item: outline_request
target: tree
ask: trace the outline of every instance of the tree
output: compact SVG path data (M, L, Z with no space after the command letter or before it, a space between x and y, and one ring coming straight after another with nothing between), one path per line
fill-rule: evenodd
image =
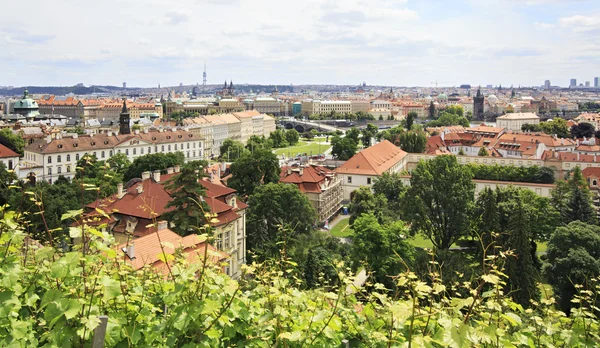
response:
M600 227L575 220L566 226L558 227L548 242L547 256L548 264L544 267L545 274L553 289L554 294L557 298L559 307L568 315L573 305L571 301L578 290L575 288L575 284L585 285L583 290L591 290L586 286L592 277L600 277Z
M8 128L0 129L0 144L1 144L7 147L20 155L23 155L24 151L25 142L23 138L19 135L14 133Z
M433 102L431 100L428 112L429 114L429 118L431 119L435 119L436 117L436 108Z
M253 193L256 188L263 184L274 183L278 183L281 170L279 166L279 162L276 155L268 149L256 149L252 154L247 153L243 155L237 160L231 164L230 169L232 177L228 181L229 186L237 190L239 195L243 197L247 196Z
M354 223L353 228L354 231L352 239L352 255L355 261L355 267L357 268L361 265L365 265L369 271L372 271L376 282L383 284L389 289L395 289L395 282L391 275L396 275L406 270L405 265L411 265L414 255L414 249L406 240L409 230L401 220L387 225L381 225L377 218L372 214L361 215Z
M183 165L179 174L174 176L166 181L164 187L170 195L172 199L165 206L168 211L162 214L161 218L174 225L173 231L182 236L194 233L205 233L203 227L207 222L207 218L204 213L210 213L210 209L203 198L205 195L205 188L199 181L206 176L205 171L207 164L205 161L192 161Z
M362 130L362 141L363 145L365 148L371 146L371 142L373 137L375 137L378 131L378 130L377 126L373 125L374 124L369 123L366 128Z
M383 211L387 203L384 195L380 194L373 194L369 187L362 186L352 193L352 198L349 207L349 213L351 214L349 222L352 225L357 218L364 214L375 214L381 222L383 218Z
M576 187L571 193L570 197L567 203L566 212L566 221L570 222L573 221L580 221L591 224L596 222L596 213L589 190L583 187Z
M296 145L299 141L299 133L294 129L289 129L291 130L287 130L285 134L285 138L287 142L290 146Z
M248 140L246 145L246 149L250 150L252 153L256 149L262 148L266 149L270 149L272 148L272 144L270 140L264 136L262 136L252 135Z
M593 125L589 123L585 122L583 122L576 125L572 126L570 130L571 137L576 138L585 138L583 137L589 138L595 135L595 129Z
M342 138L338 136L334 136L331 140L332 149L331 152L336 159L345 161L349 159L354 156L357 150L357 143L353 139L346 137Z
M410 131L414 122L414 121L418 116L418 114L416 112L412 111L410 112L409 112L406 118L406 123L405 125L407 130Z
M403 216L403 209L402 201L409 187L403 184L402 179L399 173L385 173L377 179L376 179L372 187L373 191L375 195L384 195L386 202L383 208L383 216L393 219L401 219Z
M288 145L286 140L285 133L283 130L278 129L270 133L269 139L273 147L278 148L286 147Z
M551 121L541 122L539 125L540 129L546 134L555 135L560 138L568 138L570 134L567 124L566 120L561 118L556 118Z
M8 171L4 163L0 162L0 207L9 202L11 195L10 187L9 189L10 184L17 180L17 176L15 175L14 171Z
M384 119L383 115L380 115L378 118L378 120L383 121Z
M413 130L411 131L404 131L398 134L398 144L401 149L407 152L412 153L421 153L425 151L427 142L427 137L424 131L420 130Z
M506 262L505 271L507 278L505 292L510 294L515 302L525 307L530 307L530 300L539 300L539 292L536 282L536 271L533 258L531 251L531 234L529 220L529 216L521 199L517 196L515 203L515 208L509 222L510 235L505 246L505 250L511 250L515 256L509 256Z
M345 139L346 138L348 138L352 140L357 144L358 144L360 135L360 131L358 128L354 127L353 127L346 131Z
M472 175L469 169L460 165L455 156L443 155L428 161L420 161L412 172L411 185L405 197L405 205L408 219L414 232L418 231L431 240L436 249L447 249L462 236L468 233L470 220L470 216L473 205L475 187L472 181Z
M235 161L245 153L247 152L244 146L241 142L230 139L225 139L220 148L220 156L223 160L228 161Z
M126 174L125 173L128 169L131 164L131 162L127 156L125 154L121 153L116 153L105 162L109 164L110 169L122 175Z
M279 183L269 183L259 187L248 198L247 232L248 248L258 255L262 259L279 255L280 248L286 247L280 243L290 243L297 234L307 234L312 231L317 218L317 214L315 209L304 194L295 185Z
M185 155L181 152L174 153L157 153L141 156L135 159L125 172L123 180L128 181L134 178L140 178L142 173L146 171L151 171L159 170L163 171L169 168L183 165L185 161Z
M482 146L479 151L478 153L478 157L479 156L485 157L490 155L489 154L487 150L484 146Z

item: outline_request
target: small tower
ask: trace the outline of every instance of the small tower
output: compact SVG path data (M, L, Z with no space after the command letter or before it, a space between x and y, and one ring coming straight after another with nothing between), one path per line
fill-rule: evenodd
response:
M276 99L278 98L278 90L277 86L275 86L273 91L272 93L272 97Z
M473 114L473 118L476 120L483 120L484 116L483 114L484 112L484 97L481 93L480 87L479 87L476 95L473 99L474 101Z
M206 86L207 84L207 75L206 66L206 62L204 63L203 80L203 86Z
M129 134L131 133L130 128L130 114L127 108L126 103L126 98L124 98L123 101L123 106L122 110L120 114L119 122L120 126L120 134Z
M232 80L230 81L229 90L229 95L232 96L234 95L234 88Z

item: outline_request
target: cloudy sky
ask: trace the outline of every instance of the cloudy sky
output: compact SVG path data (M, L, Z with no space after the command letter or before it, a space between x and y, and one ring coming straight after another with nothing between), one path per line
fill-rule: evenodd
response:
M209 84L232 79L236 83L281 84L357 84L365 80L368 84L407 86L429 86L436 81L441 87L462 84L541 85L546 78L554 84L565 86L572 76L582 82L600 75L600 0L303 0L179 0L175 2L160 0L29 0L4 2L0 14L0 85L72 85L78 83L119 85L126 80L129 86L164 86L202 82L203 63L207 62Z

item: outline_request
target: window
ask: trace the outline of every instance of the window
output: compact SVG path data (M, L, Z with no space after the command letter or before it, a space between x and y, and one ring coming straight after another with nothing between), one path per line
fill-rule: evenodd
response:
M69 173L70 171L70 167L68 164L66 167L66 172Z
M190 149L190 143L187 143L187 149Z
M217 237L216 242L216 246L218 250L223 250L222 234L218 234Z
M52 159L51 156L48 156L47 161L48 164L51 164L52 163Z
M143 147L139 150L141 150L140 152L143 156L144 152L144 148Z
M597 180L593 180L592 182L592 186L597 186Z
M60 174L61 174L62 170L62 167L59 166L57 169L57 173Z
M75 157L76 161L79 161L80 157L79 154L76 154L76 159Z
M352 181L352 177L350 176L349 175L347 179L348 183L350 183L351 185Z
M168 151L171 151L171 146L169 143L168 147Z
M226 249L230 247L231 246L230 242L230 238L231 232L227 231L229 232L225 232L224 241L224 246Z
M146 153L151 154L151 146L148 147L148 152Z
M367 178L367 184L370 185L371 185L372 181L371 183L371 178Z
M101 158L105 158L105 151L101 151Z
M52 168L48 168L48 175L52 175Z
M110 150L109 152L109 156L112 157L113 155L113 150Z
M135 147L133 150L133 155L136 155L137 153L136 149L137 150Z
M129 153L129 149L125 149L125 153L128 157Z
M161 152L164 152L165 150L165 146L163 145L161 145Z
M70 156L70 154L67 154L66 157L66 161L69 162L71 161Z
M12 160L8 160L8 170L12 170L13 168L13 164Z
M61 163L61 155L57 155L57 163Z
M178 146L176 143L174 146L174 150L177 151L178 147Z

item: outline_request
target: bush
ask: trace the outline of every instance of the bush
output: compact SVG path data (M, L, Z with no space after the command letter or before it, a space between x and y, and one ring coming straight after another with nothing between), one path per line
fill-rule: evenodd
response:
M496 165L487 165L469 164L474 177L474 179L483 180L505 181L514 182L524 182L546 184L553 184L555 181L554 173L550 168L546 167L533 166L529 167L508 166Z

